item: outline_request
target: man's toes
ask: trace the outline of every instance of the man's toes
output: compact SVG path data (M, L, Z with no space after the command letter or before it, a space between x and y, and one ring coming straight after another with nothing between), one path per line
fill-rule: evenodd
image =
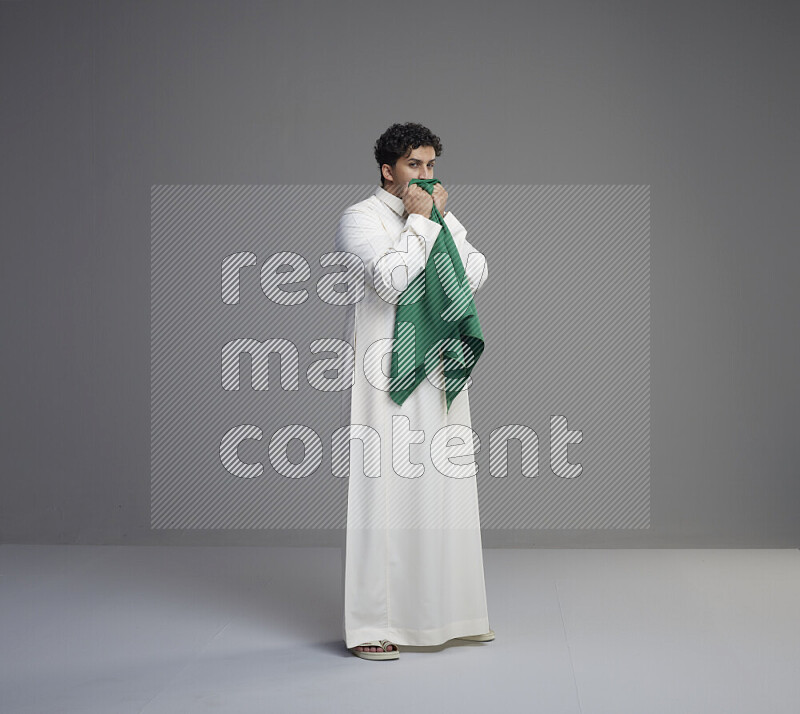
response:
M376 646L371 646L359 645L354 648L357 651L376 652L380 652L384 651L383 648ZM396 649L396 646L393 644L387 644L385 651L392 651Z

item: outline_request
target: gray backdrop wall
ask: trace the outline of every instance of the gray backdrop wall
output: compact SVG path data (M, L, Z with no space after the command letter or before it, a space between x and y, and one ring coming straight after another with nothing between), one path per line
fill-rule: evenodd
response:
M328 520L315 527L151 527L151 186L297 186L293 207L312 206L324 196L332 216L378 180L371 145L391 122L419 121L441 136L445 148L436 175L454 189L450 205L488 260L491 275L477 298L488 347L474 386L473 423L486 446L491 427L525 402L541 440L539 484L554 478L548 467L548 416L560 408L529 387L515 392L500 345L526 323L524 369L536 373L543 319L535 305L518 302L566 265L536 262L537 235L523 232L491 234L474 208L504 187L564 187L621 186L646 188L648 250L643 254L649 309L644 369L634 376L649 400L634 422L649 494L637 527L546 527L485 529L484 545L605 547L796 546L800 537L797 429L800 413L797 214L800 116L796 5L778 2L411 2L384 6L370 2L5 2L0 5L0 69L2 73L3 389L1 540L6 543L341 544L345 531ZM493 502L485 449L479 454L481 502ZM583 444L569 446L572 461L591 454L590 429ZM327 504L344 516L341 481ZM261 237L263 250L291 250L286 242ZM621 437L604 445L608 454L631 445ZM332 250L332 234L318 236L316 248ZM261 424L267 436L281 424L280 416ZM624 379L602 397L626 390ZM570 357L550 347L549 359Z

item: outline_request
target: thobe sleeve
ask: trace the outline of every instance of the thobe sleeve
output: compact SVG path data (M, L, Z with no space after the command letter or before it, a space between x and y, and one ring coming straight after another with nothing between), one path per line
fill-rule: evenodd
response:
M484 284L488 276L488 268L485 255L479 251L466 240L467 231L451 212L447 211L443 217L458 249L472 293L474 293Z
M380 218L365 212L348 210L343 213L337 227L335 243L337 250L359 255L364 264L368 284L381 294L385 290L403 290L425 267L429 255L441 229L441 225L419 214L410 214L399 236L393 241L389 239ZM407 270L407 280L405 285L392 285L392 271L403 265Z

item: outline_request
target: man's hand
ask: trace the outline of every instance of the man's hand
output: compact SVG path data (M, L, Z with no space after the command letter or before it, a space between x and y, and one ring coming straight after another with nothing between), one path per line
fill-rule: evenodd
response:
M410 185L407 184L401 196L406 210L409 214L416 213L423 215L426 218L430 218L434 204L434 200L431 195L420 186L416 184Z
M434 185L433 196L433 200L440 214L444 217L446 203L448 195L448 193L441 183Z

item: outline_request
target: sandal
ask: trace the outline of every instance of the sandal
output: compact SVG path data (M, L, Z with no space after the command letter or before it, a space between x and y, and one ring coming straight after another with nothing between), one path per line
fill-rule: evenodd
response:
M370 646L379 647L384 651L380 652L360 651L354 648L349 649L355 655L364 659L375 660L387 660L399 658L399 649L396 644L385 639L362 643L360 646ZM395 650L389 651L386 649L388 645L392 645Z
M491 641L495 639L495 634L493 630L490 630L487 634L482 634L469 636L465 636L454 638L461 640L469 640L473 641L486 642Z

